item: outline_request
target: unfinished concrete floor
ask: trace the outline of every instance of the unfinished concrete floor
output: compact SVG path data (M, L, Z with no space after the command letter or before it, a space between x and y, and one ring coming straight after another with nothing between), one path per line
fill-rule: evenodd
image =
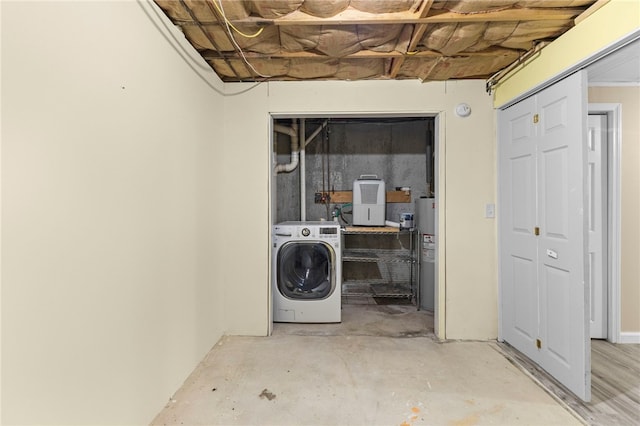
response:
M417 330L413 325L432 322L429 313L416 313L415 307L354 305L343 309L343 324L333 325L275 324L272 337L225 337L216 345L154 420L152 424L223 425L470 425L477 424L512 425L569 425L582 423L503 356L495 342L437 342L430 330Z

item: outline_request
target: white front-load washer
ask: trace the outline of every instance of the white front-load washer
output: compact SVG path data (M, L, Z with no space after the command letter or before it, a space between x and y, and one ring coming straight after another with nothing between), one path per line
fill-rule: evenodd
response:
M273 226L272 235L273 242L272 261L273 322L312 323L333 323L341 321L341 242L340 227L338 223L325 221L317 222L284 222Z

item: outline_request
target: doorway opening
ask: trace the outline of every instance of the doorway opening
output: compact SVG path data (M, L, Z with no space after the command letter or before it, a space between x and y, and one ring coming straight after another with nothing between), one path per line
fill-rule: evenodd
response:
M412 331L400 324L398 334L417 333L415 320L419 324L420 332L433 333L434 299L437 268L431 267L434 275L428 284L420 278L420 247L416 201L426 198L437 200L437 117L433 115L409 116L385 115L279 115L272 118L272 162L274 173L271 186L272 225L288 222L337 222L342 228L340 292L343 316L342 329L362 333L382 316L392 322L401 319ZM363 225L354 219L354 185L363 180L382 182L385 189L384 222ZM431 305L424 306L426 295ZM272 283L276 278L272 276L271 292L275 291Z
M604 339L613 343L620 343L620 188L620 104L602 104L590 103L588 120L589 130L587 141L588 161L588 178L587 182L589 231L588 252L588 278L590 293L590 330L592 339Z

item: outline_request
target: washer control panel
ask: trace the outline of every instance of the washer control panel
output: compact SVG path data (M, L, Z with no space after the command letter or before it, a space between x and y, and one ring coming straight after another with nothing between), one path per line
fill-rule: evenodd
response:
M331 240L339 238L339 233L340 229L339 226L306 226L302 225L297 228L297 232L294 232L294 235L299 237Z
M326 221L328 222L291 222L275 225L273 229L275 237L285 237L305 239L315 239L332 241L340 239L340 225L336 223Z

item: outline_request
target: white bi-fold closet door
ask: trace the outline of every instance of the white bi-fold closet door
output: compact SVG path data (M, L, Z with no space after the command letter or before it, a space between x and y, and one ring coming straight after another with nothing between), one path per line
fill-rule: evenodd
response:
M584 72L578 72L539 92L505 109L498 111L498 144L499 204L501 339L509 343L543 368L585 401L590 400L590 354L588 296L585 280L586 237L585 218L585 137L587 114L586 81Z

